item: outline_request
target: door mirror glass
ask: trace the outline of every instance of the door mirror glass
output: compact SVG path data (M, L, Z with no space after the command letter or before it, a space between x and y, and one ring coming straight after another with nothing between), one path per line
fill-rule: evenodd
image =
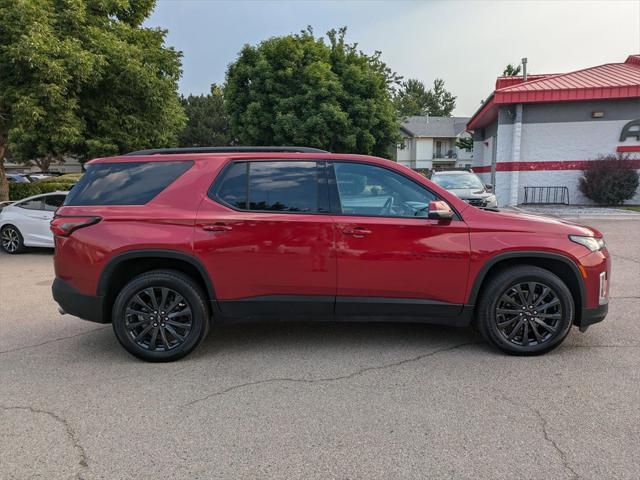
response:
M428 219L445 220L450 220L453 218L454 214L452 210L446 202L442 201L432 201L429 203L428 214Z

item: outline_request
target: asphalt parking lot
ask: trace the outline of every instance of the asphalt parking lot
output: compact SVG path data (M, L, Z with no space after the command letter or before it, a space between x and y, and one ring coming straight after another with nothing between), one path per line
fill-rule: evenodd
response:
M399 324L287 324L228 326L214 329L200 349L186 359L172 364L147 364L130 357L117 342L110 327L59 315L49 292L53 274L51 252L38 250L21 256L0 256L0 479L63 478L228 478L367 478L640 479L640 220L581 220L604 231L614 262L610 312L606 321L581 335L575 328L563 346L546 356L531 358L508 357L489 348L474 331L431 326Z

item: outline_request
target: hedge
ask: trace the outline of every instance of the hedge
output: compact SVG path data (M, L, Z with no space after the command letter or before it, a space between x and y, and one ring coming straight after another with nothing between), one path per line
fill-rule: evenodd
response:
M73 187L74 183L66 182L62 183L58 182L46 182L38 181L40 182L26 183L9 183L9 200L16 201L30 196L57 191L68 191Z

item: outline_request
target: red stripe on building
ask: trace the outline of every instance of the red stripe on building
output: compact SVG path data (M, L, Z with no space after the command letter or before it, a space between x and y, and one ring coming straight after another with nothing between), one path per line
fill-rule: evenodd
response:
M510 162L498 162L496 165L496 171L500 172L519 171L538 171L561 170L583 170L595 160L577 160L575 161L532 161ZM478 173L487 173L491 172L491 165L486 166L472 167L473 172ZM640 169L640 159L627 160L635 169Z
M627 146L618 146L617 148L617 152L640 152L640 145L631 145Z

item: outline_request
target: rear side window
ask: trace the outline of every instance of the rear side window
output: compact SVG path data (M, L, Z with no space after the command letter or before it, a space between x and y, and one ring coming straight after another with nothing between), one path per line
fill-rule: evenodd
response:
M257 161L255 162L237 162L225 169L221 180L215 184L212 190L212 195L224 203L235 208L257 211L316 213L320 210L319 205L318 166L316 161Z
M66 195L50 195L45 197L44 198L44 209L47 211L55 211L59 207L63 205Z
M44 209L43 202L42 198L35 198L37 199L33 199L20 203L18 203L17 206L24 209L33 210L42 210Z
M66 198L65 205L140 205L145 204L151 200L192 166L194 162L188 161L164 162L144 162L110 163L92 165L72 189Z

